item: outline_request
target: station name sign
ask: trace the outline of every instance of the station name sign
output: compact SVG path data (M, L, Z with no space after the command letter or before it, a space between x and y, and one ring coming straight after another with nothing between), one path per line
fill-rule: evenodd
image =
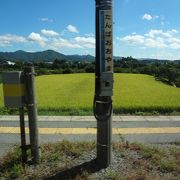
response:
M113 36L112 34L113 28L112 11L110 10L100 10L100 45L101 46L100 59L102 63L103 64L104 64L104 67L102 66L101 72L102 71L109 72L113 72ZM104 69L102 68L106 68Z

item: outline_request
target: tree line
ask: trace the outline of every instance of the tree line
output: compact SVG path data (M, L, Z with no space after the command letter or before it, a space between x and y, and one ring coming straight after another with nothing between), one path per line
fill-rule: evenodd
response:
M172 61L150 60L138 60L130 56L131 57L123 57L119 59L114 60L114 72L117 73L127 73L144 74L153 75L156 79L157 80L163 81L165 83L178 87L180 87L180 61ZM79 61L69 61L61 59L56 59L52 62L33 62L34 67L35 65L37 75L59 74L80 73L94 73L95 69L95 62ZM6 63L0 63L0 72L4 71L5 70L22 70L27 64L27 62L17 61L16 61L14 65Z

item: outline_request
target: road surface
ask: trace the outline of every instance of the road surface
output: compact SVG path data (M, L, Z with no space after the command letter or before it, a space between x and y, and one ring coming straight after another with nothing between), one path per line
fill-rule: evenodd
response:
M167 143L180 142L180 116L114 116L113 119L112 129L113 137L113 141L121 141L123 140L131 142L154 143ZM50 142L60 141L64 139L72 141L81 141L96 140L96 121L94 117L90 116L39 116L39 123L38 121L40 136L40 144ZM14 146L20 144L19 125L19 116L0 116L0 156L4 155L6 152ZM26 123L27 140L29 144L28 122L26 117L25 119Z

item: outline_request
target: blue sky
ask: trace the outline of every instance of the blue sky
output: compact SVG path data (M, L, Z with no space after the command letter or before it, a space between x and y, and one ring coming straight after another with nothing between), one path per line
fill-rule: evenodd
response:
M94 55L95 49L95 0L11 0L1 0L0 5L0 51L15 51L19 49L32 52L37 51L52 49L65 54L90 54ZM139 58L148 58L171 59L180 59L180 14L179 10L180 4L180 0L114 0L114 55L119 56L131 56Z

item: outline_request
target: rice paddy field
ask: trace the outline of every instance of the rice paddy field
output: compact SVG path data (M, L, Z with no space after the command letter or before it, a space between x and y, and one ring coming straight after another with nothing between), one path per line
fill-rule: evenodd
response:
M158 112L163 113L176 111L180 111L180 89L164 84L160 81L156 81L153 76L137 74L114 74L114 94L113 99L114 113L123 113L148 112ZM36 88L37 102L39 111L47 114L51 112L55 112L66 115L76 114L75 115L81 114L83 115L92 114L93 101L94 91L94 81L95 77L94 74L84 74L71 74L49 75L40 76L36 77ZM3 109L3 100L2 85L0 85L0 108Z

